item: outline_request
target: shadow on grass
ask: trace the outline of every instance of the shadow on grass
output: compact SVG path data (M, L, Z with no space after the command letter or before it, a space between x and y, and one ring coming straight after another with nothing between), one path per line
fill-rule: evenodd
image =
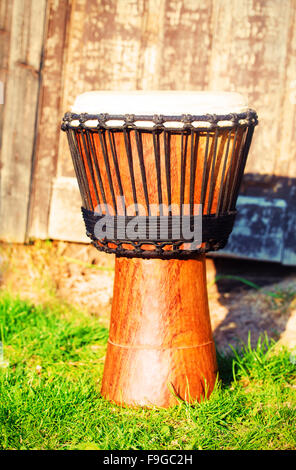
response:
M232 382L234 378L233 373L234 362L235 358L234 354L230 352L226 353L220 352L217 348L216 350L217 360L219 375L220 381L221 379L221 384L222 388L229 387Z
M296 273L296 236L295 227L296 213L295 209L296 199L296 179L277 175L258 174L249 172L244 175L240 195L253 198L250 206L238 207L238 214L233 233L223 251L209 254L213 259L216 272L216 285L219 296L217 301L228 309L227 314L214 331L215 339L218 345L222 342L234 343L237 338L247 342L248 331L252 330L252 343L254 347L262 332L266 331L268 335L277 341L285 331L290 316L289 311L290 305L296 295L295 279ZM248 299L246 294L258 291L258 303L255 297Z

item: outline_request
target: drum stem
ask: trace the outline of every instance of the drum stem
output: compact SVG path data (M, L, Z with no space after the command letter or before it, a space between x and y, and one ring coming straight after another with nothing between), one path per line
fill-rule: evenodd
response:
M113 303L110 324L110 332L102 386L102 395L106 398L120 404L133 406L137 405L167 407L175 405L180 399L191 402L210 394L215 384L217 371L216 356L209 315L206 281L205 258L202 254L199 258L192 260L168 260L132 258L116 258Z

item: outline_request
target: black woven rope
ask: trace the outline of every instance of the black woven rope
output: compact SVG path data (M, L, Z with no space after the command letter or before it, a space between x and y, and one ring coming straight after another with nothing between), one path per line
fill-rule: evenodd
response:
M138 234L138 238L142 241L152 241L145 237L149 233L149 229L156 232L155 242L160 241L164 241L171 242L175 240L174 235L178 230L182 233L182 223L194 230L194 224L202 222L202 241L205 242L214 239L223 239L229 236L233 228L236 212L236 210L227 214L223 214L217 217L214 215L202 216L187 216L183 215L159 216L137 216ZM121 230L126 234L126 229L131 221L134 220L135 216L126 216L116 215L114 216L97 214L96 212L90 211L82 207L82 213L88 235L94 240L96 240L95 227L98 222L104 221L105 239L111 242L115 240L125 241L129 241L129 237L117 238L117 230ZM161 239L161 228L167 223L168 231L168 236ZM190 242L192 239L187 240L180 235L177 239L183 242Z
M188 250L179 248L183 242L177 242L173 244L171 250L164 249L168 246L166 242L155 244L156 243L141 242L137 243L129 241L129 244L133 246L133 249L128 249L122 246L123 242L114 243L116 248L111 247L107 242L92 241L93 246L99 250L109 254L114 254L118 257L153 259L157 258L160 259L177 259L184 260L197 258L202 254L204 254L210 251L216 251L224 248L228 240L228 238L218 241L214 240L197 250ZM148 245L153 245L153 249L148 251L145 247Z
M138 232L138 240L132 240L126 236L118 238L116 233L119 227L125 235L129 222L134 219L134 216L119 216L101 215L82 207L82 213L86 228L86 233L91 239L95 245L99 250L124 256L127 255L127 250L129 256L158 257L171 258L179 258L181 254L188 258L212 250L216 250L224 246L233 228L236 212L220 215L218 218L213 215L202 217L202 242L206 246L195 248L194 251L188 250L176 251L182 243L192 243L192 239L186 239L181 236L174 238L174 233L179 229L182 234L182 223L190 226L193 231L194 224L194 217L198 217L198 224L201 220L199 216L137 216ZM105 238L98 239L95 232L96 223L104 220ZM160 229L163 222L167 223L168 231L168 236L162 239L160 235ZM148 231L155 229L156 237L152 240L147 238ZM142 249L143 245L151 245L154 249L154 255L151 250L147 251ZM122 244L131 244L134 249L130 250L123 249ZM116 248L110 248L110 244L116 244ZM171 247L174 251L167 251L167 247ZM162 249L166 246L166 250Z

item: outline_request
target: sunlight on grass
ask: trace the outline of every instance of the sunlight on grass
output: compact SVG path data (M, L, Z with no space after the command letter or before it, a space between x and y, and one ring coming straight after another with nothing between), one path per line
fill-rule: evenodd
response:
M239 351L234 349L231 356L218 353L220 379L211 397L193 406L182 403L169 410L161 409L133 409L116 406L103 399L100 394L100 389L108 332L94 317L83 315L69 305L55 303L48 306L33 305L2 292L0 296L0 318L4 360L9 363L9 367L0 367L0 386L1 394L0 417L0 449L200 449L295 449L296 367L291 351L280 349L266 337L262 337L254 349L250 341Z

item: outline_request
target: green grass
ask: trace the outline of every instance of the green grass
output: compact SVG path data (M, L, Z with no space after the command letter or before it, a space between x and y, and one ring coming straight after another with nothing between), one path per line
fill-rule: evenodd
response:
M72 307L56 303L48 307L35 306L1 292L0 297L0 322L2 326L1 336L4 343L4 357L0 363L0 449L9 449L206 449L295 449L296 379L296 358L287 349L279 349L265 337L260 340L254 350L249 344L227 356L218 353L220 380L209 400L192 405L181 404L169 410L161 409L136 409L122 408L109 403L100 396L100 388L108 331L94 318L76 311Z

